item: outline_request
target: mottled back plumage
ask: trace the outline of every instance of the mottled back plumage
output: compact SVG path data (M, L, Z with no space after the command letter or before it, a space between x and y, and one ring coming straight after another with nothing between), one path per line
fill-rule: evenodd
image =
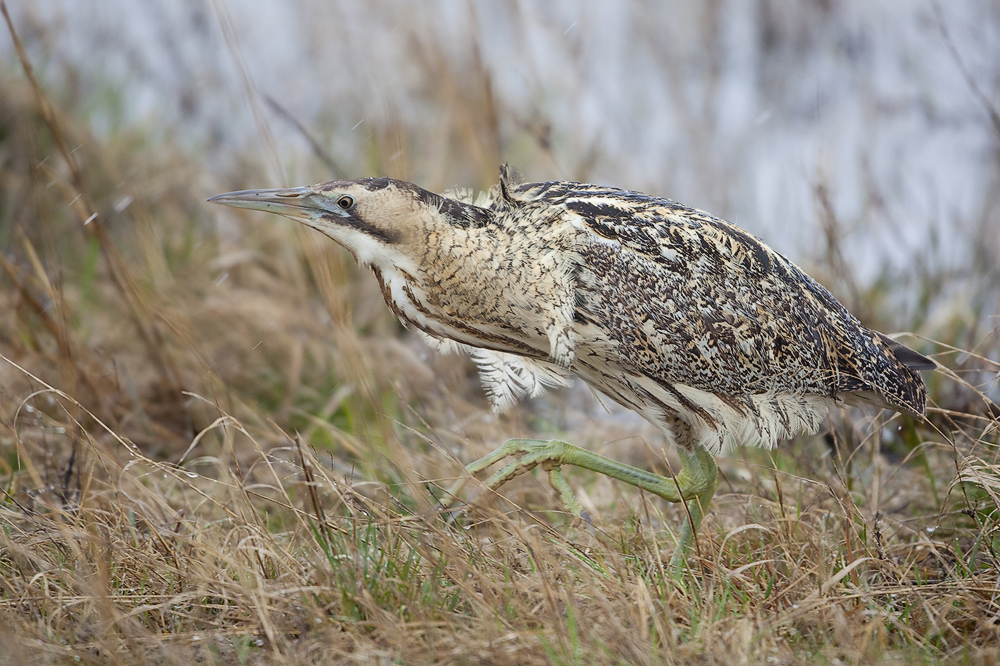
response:
M493 205L503 214L543 219L555 209L575 231L572 250L579 256L573 298L577 352L574 369L592 384L660 423L671 423L675 412L695 428L700 442L715 453L738 441L773 446L776 440L817 429L826 411L824 402L866 403L919 416L925 412L926 389L915 369L933 367L933 362L879 333L867 329L823 287L787 259L735 225L669 200L617 189L576 183L552 182L507 186L508 196Z
M716 454L740 443L773 446L778 440L818 429L830 404L870 404L920 416L925 410L926 390L916 370L935 367L929 359L862 325L825 289L787 259L735 225L670 200L618 189L571 182L518 183L502 168L500 183L474 203L468 195L439 196L409 183L382 178L332 182L285 192L332 199L319 205L331 212L304 221L344 245L375 272L388 305L403 323L417 328L439 351L468 350L479 365L487 392L499 410L550 385L565 384L572 373L657 425L675 443L690 450L699 444Z

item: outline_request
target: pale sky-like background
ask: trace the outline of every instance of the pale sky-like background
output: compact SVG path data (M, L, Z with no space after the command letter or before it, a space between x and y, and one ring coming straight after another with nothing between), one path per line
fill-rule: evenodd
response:
M399 121L408 127L410 178L429 188L488 186L484 170L451 160L442 145L461 120L461 109L443 102L449 95L477 102L483 94L476 72L488 73L496 116L499 159L508 160L533 180L584 179L665 196L733 220L802 264L823 252L817 185L822 185L845 232L845 257L862 282L925 260L961 267L976 236L1000 228L1000 139L986 109L1000 107L1000 1L736 0L654 2L499 2L447 0L428 2L281 0L36 0L12 3L12 13L44 82L93 107L90 120L97 133L111 134L123 125L148 125L206 161L220 181L231 182L236 154L255 148L274 182L246 184L269 187L376 173L327 174L318 168L300 131L260 101L259 115L276 139L269 153L233 60L239 52L258 97L270 96L314 134L340 165L363 164L376 126ZM539 160L524 142L538 126L547 127L553 160ZM9 38L0 40L0 54L10 72L17 71ZM239 49L228 48L220 26L230 20ZM478 152L460 141L454 151Z

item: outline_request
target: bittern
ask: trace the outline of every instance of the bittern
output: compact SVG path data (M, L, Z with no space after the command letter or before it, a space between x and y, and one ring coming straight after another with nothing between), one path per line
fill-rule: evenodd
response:
M327 235L373 271L389 309L439 351L464 350L477 362L485 389L498 412L547 386L567 384L572 374L652 422L677 449L683 466L675 476L665 477L612 460L562 441L513 439L466 468L473 476L504 460L511 460L483 482L490 489L540 465L572 514L584 515L560 469L564 465L580 466L638 487L671 502L686 502L688 511L672 561L679 567L718 484L715 456L738 444L774 447L779 440L817 431L832 404L871 405L923 417L927 391L917 371L935 367L934 361L863 325L829 292L789 260L737 226L671 200L614 188L573 182L521 183L503 166L498 184L474 203L468 193L444 197L403 181L381 178L333 181L307 187L237 191L212 197L209 202L282 214Z

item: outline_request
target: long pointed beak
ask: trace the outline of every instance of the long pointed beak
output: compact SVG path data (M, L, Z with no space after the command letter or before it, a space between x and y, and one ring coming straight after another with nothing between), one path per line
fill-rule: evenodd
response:
M309 212L317 213L319 208L314 198L315 193L311 188L305 187L295 188L242 190L216 195L206 201L234 207L265 211L297 219L309 218Z

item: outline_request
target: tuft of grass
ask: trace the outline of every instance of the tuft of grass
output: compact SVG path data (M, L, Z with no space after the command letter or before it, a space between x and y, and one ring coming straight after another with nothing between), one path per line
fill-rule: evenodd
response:
M947 307L954 286L970 277L931 273L918 283L882 279L870 288L850 280L837 246L842 227L818 191L831 280L888 327L912 329L911 341L942 364L929 381L933 405L927 423L845 409L832 415L825 432L770 452L747 449L722 462L723 483L700 536L690 571L677 580L667 568L683 510L585 473L569 473L596 520L592 531L547 508L556 504L541 482L528 478L477 497L455 521L440 516L435 501L477 451L534 426L621 453L624 425L602 422L579 396L558 396L497 423L481 400L460 398L477 381L466 365L438 362L402 331L381 304L378 287L331 244L289 226L240 218L237 233L200 205L208 176L196 161L134 132L97 141L79 119L81 110L52 102L21 51L24 79L0 73L0 511L0 653L11 663L109 663L420 662L559 663L989 663L1000 657L996 631L1000 513L1000 410L996 405L1000 342L990 311ZM444 157L487 177L504 151L493 97L457 85L469 79L489 93L489 71L458 72L428 44L418 44L414 56L441 73L438 103L461 111L455 129L473 150ZM382 169L403 177L412 169L408 128L399 113L388 113L359 172ZM916 293L919 305L908 315L888 309L902 291ZM662 468L665 458L642 441L639 463ZM530 146L543 118L510 143Z

